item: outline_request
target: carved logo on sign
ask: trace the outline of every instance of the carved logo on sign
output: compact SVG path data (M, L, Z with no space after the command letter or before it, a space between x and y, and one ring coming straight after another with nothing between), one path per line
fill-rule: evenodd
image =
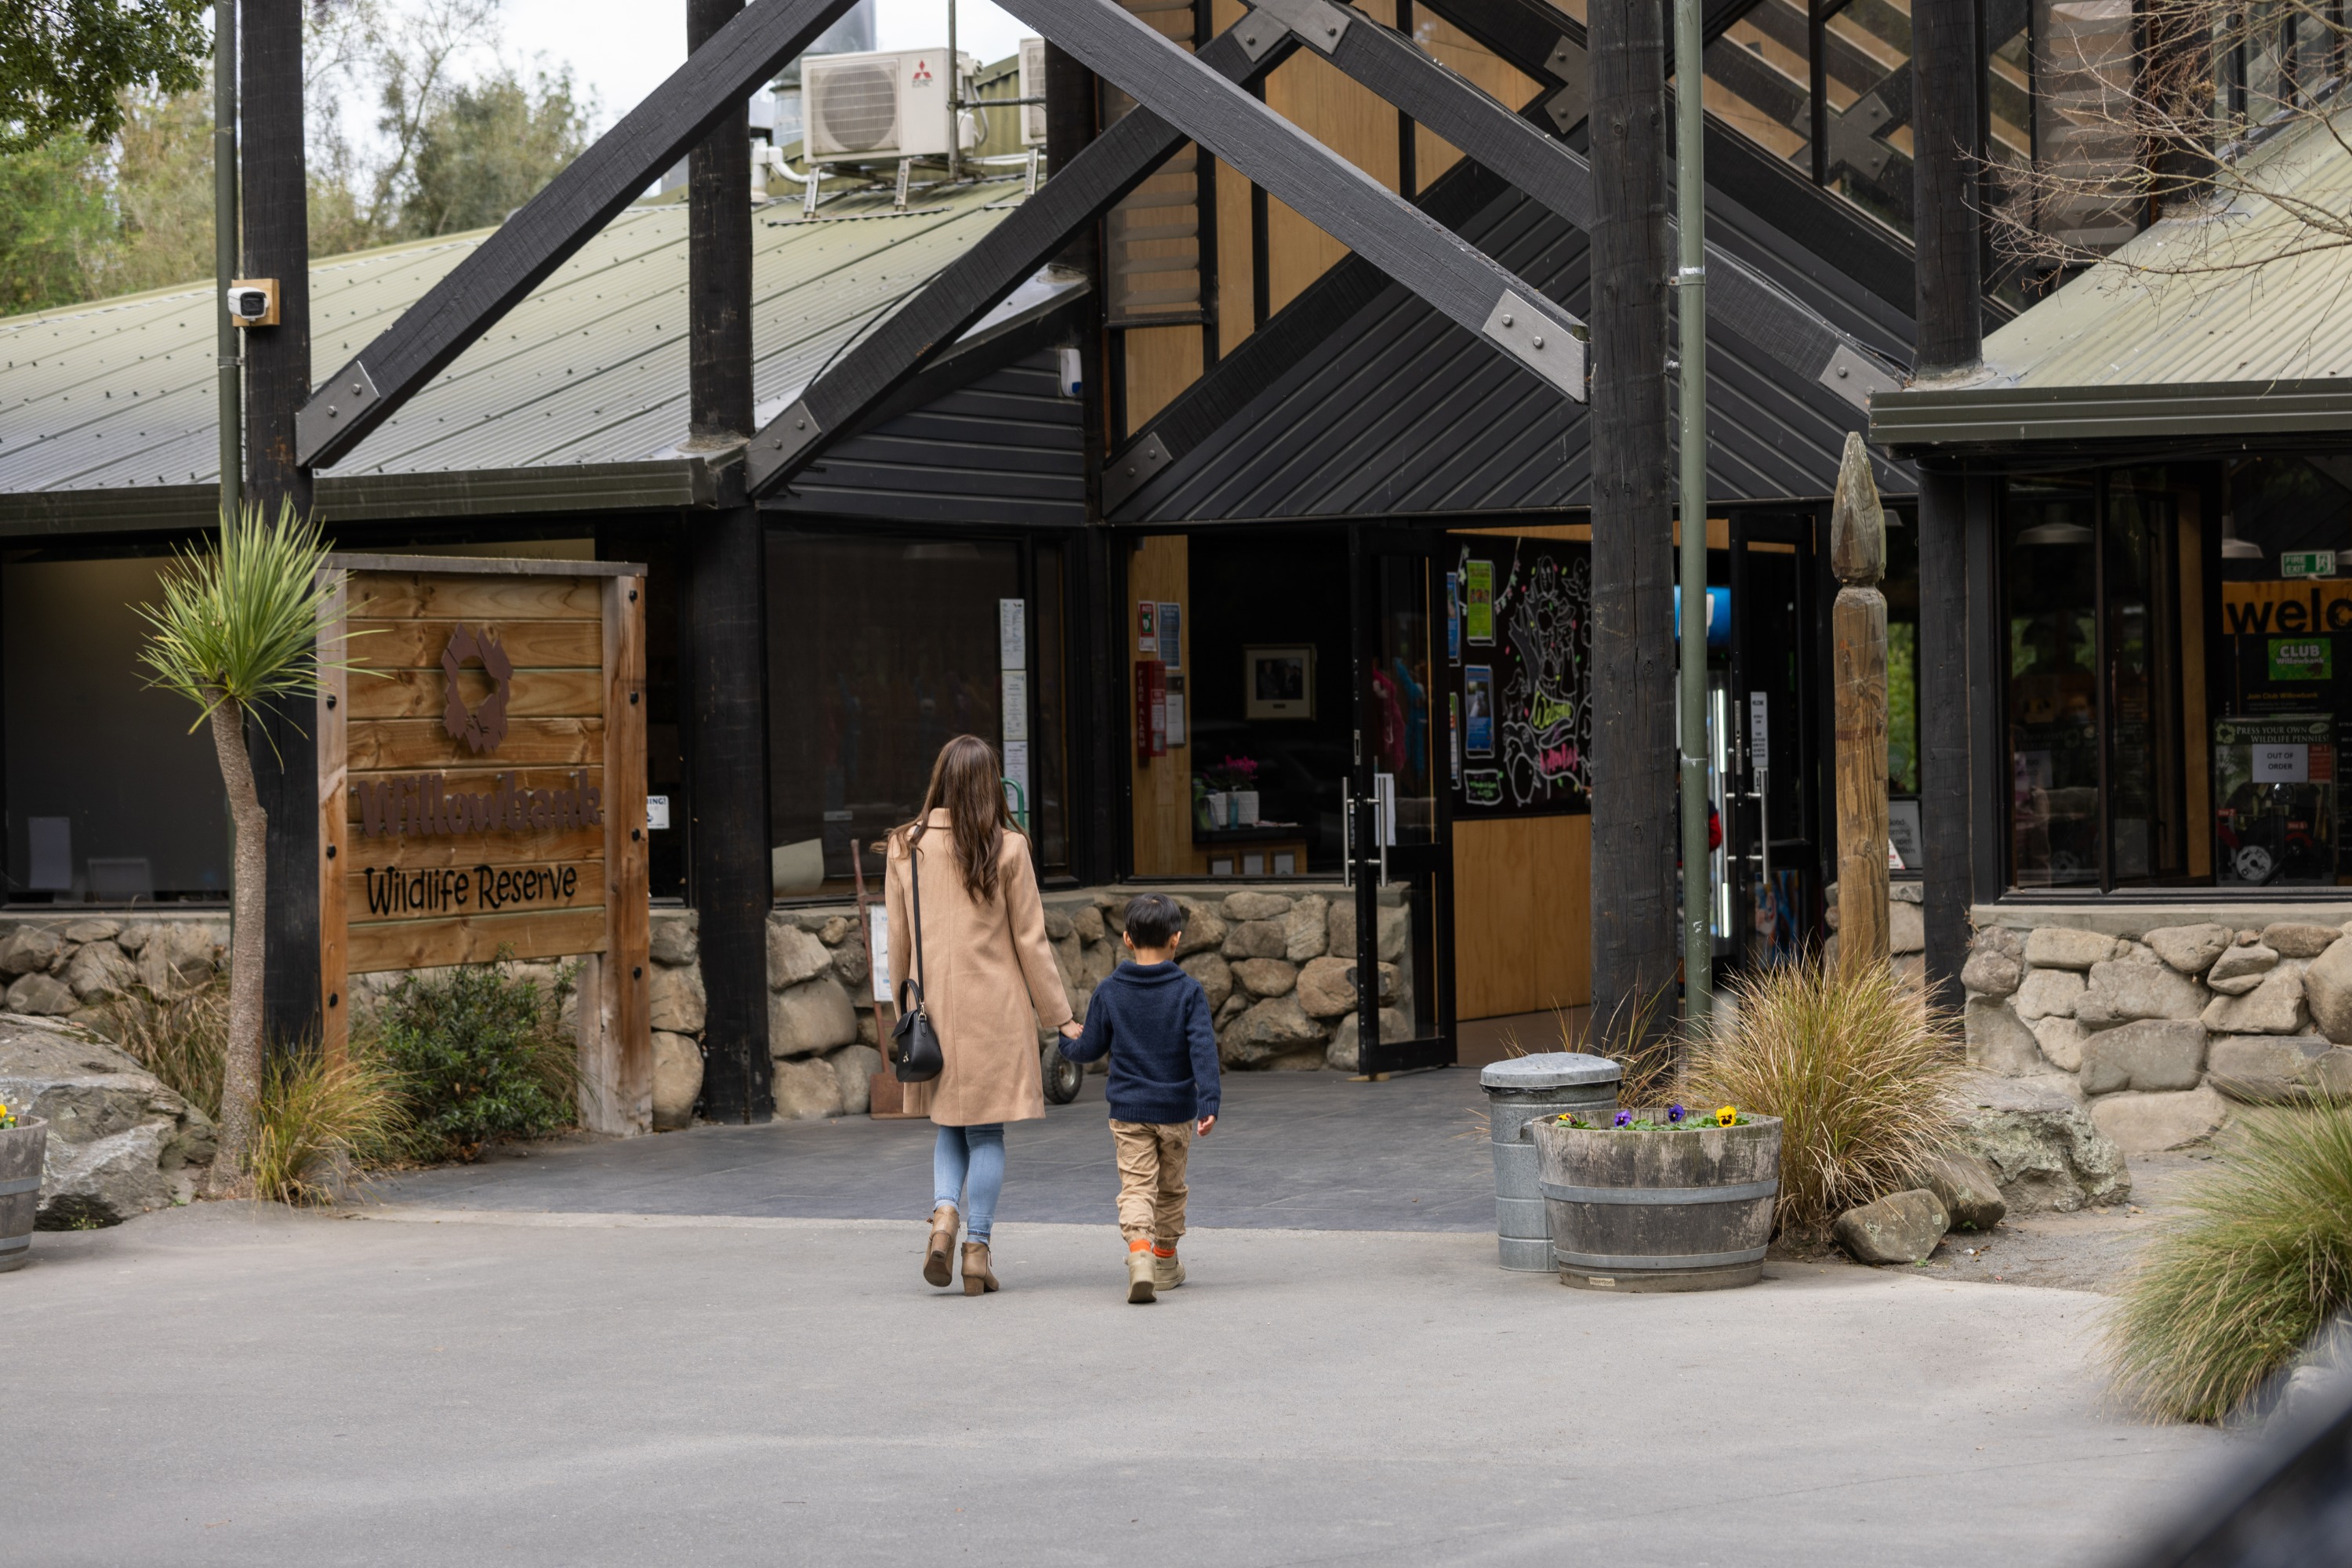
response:
M478 755L493 752L503 740L508 730L508 696L514 667L496 638L487 629L478 632L461 623L454 630L440 658L446 684L444 721L446 732ZM492 686L480 705L468 707L459 683L459 671L468 659L478 659Z

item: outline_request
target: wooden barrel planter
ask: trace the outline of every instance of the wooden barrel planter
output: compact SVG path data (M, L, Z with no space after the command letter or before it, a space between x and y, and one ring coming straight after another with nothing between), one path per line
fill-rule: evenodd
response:
M1780 1119L1753 1116L1734 1126L1643 1131L1599 1126L1579 1129L1549 1118L1531 1124L1556 1260L1563 1285L1620 1291L1690 1291L1740 1287L1760 1280L1778 1194ZM1633 1111L1635 1119L1666 1120L1663 1107Z
M47 1123L41 1120L28 1120L13 1128L0 1130L0 1273L18 1268L30 1259L29 1249L40 1193Z

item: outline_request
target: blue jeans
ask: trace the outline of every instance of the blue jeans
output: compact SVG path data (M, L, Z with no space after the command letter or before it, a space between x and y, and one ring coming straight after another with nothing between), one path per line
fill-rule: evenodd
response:
M1004 1129L1000 1123L962 1127L940 1126L934 1150L934 1207L942 1205L957 1206L964 1215L969 1240L981 1243L989 1241L995 1209L1005 1177Z

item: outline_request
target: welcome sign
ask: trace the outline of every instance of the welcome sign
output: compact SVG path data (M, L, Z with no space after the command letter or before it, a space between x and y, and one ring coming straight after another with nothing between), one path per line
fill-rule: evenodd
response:
M628 1132L649 1129L651 1078L644 735L643 568L621 563L333 555L327 565L341 577L327 634L352 668L330 673L320 701L321 1005L331 1043L347 1038L346 984L352 974L513 960L578 959L584 1117L600 1131Z

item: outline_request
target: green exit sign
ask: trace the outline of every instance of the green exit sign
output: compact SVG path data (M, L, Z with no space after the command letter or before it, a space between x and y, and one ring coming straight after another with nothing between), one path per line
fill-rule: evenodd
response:
M2329 577L2336 574L2336 552L2332 551L2282 552L2280 557L2282 576L2292 578L2308 578Z

